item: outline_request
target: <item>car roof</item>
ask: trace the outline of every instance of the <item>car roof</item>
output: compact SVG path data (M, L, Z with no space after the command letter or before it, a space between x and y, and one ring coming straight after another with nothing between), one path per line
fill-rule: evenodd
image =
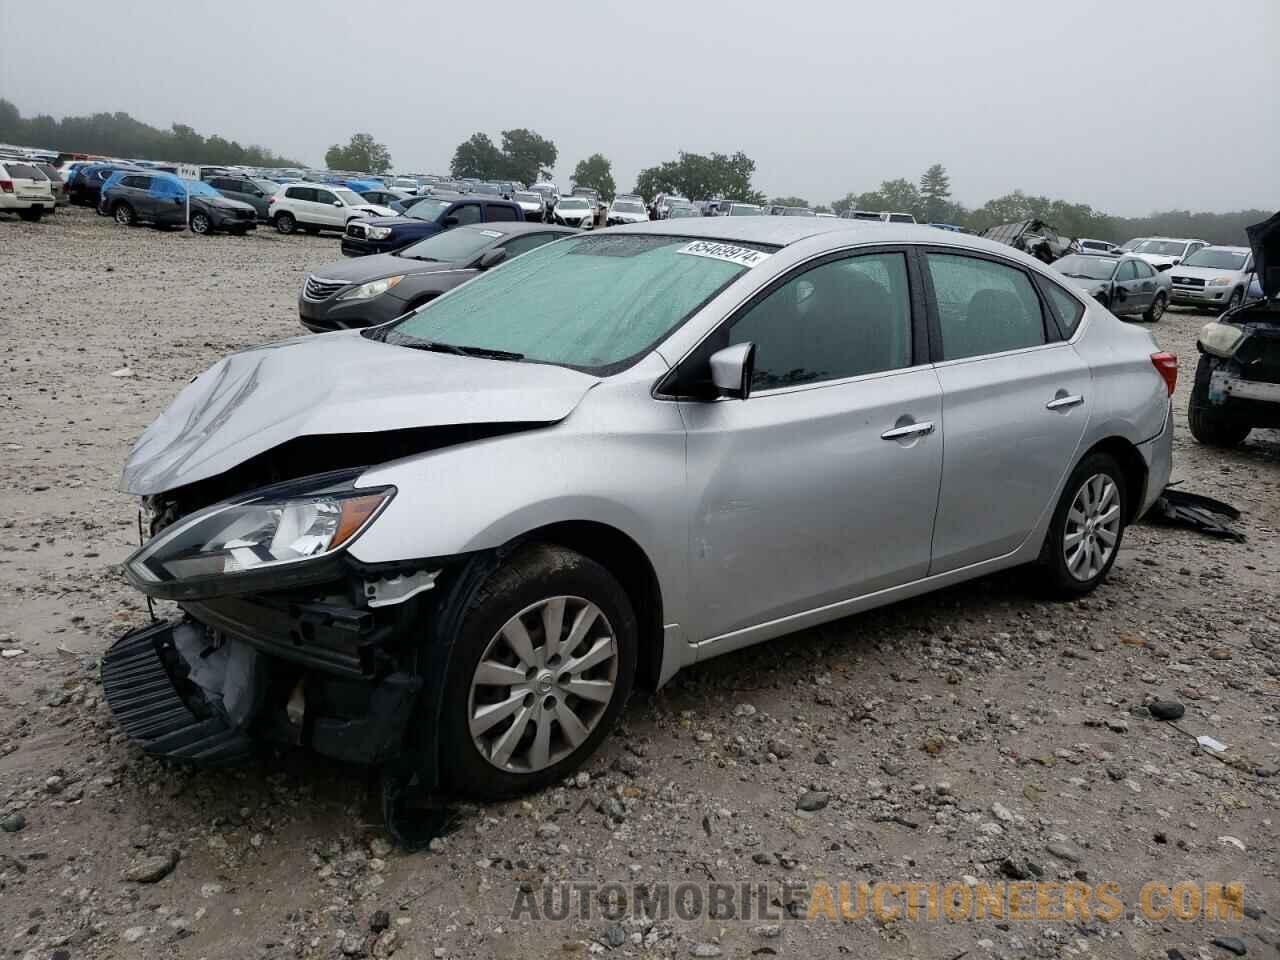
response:
M844 243L874 242L886 244L903 243L960 246L1021 260L1030 259L1009 245L971 235L942 230L922 224L873 222L811 217L784 217L761 215L732 218L720 217L650 221L626 226L610 228L602 232L677 236L784 246L816 236L833 234L832 240Z
M1209 250L1224 251L1235 253L1247 254L1251 252L1251 248L1246 246L1232 245L1211 245L1205 248Z

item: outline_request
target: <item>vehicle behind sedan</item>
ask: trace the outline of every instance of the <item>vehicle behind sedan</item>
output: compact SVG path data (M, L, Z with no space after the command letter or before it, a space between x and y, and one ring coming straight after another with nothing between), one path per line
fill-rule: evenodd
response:
M403 216L354 219L349 222L341 242L341 252L348 256L364 256L395 251L423 238L463 225L478 223L507 223L524 221L524 212L517 203L492 194L476 195L459 195L437 194L407 206Z
M1131 255L1120 257L1109 254L1070 254L1051 265L1070 281L1073 286L1092 297L1117 316L1140 316L1151 323L1161 319L1170 301L1170 282L1167 274L1158 273L1142 258Z
M531 223L506 222L458 227L426 238L396 252L355 258L324 265L307 274L297 302L302 325L312 332L362 328L383 323L419 307L484 271L572 232L567 228Z
M184 180L172 174L156 171L116 171L102 186L98 212L114 217L117 223L127 226L148 223L158 228L180 227L188 224L193 233L204 235L222 231L242 236L256 227L256 211L249 204L225 198L205 181Z
M1182 262L1198 250L1209 245L1206 241L1190 239L1160 238L1145 238L1133 248L1132 252L1144 259L1158 270L1164 271Z
M1208 246L1197 250L1176 267L1166 273L1171 279L1172 303L1219 311L1236 309L1245 299L1255 270L1254 257L1249 247L1223 246Z
M103 690L118 723L146 752L225 763L274 741L382 767L391 796L410 779L424 789L494 800L561 783L608 737L636 682L659 687L691 663L1001 570L1024 566L1051 594L1078 599L1102 585L1121 551L1125 529L1155 501L1169 477L1176 359L1035 260L1000 244L912 225L857 225L807 216L665 220L564 237L487 271L405 316L371 329L297 338L232 353L192 381L138 440L124 468L123 487L143 499L142 543L122 568L143 595L176 602L178 615L122 636L102 659Z
M632 224L648 222L649 218L649 213L642 199L631 197L618 197L610 204L606 217L607 226L613 226L625 224Z
M561 198L557 203L553 216L555 223L564 226L586 230L593 229L596 210L594 202L588 198L579 196L567 196Z

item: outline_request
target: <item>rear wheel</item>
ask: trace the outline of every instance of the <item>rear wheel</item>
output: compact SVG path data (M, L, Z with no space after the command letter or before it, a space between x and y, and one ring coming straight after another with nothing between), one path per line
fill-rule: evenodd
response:
M1162 292L1156 295L1151 305L1143 315L1145 320L1149 322L1158 322L1164 314L1167 307L1167 296Z
M1211 404L1208 395L1213 368L1207 357L1201 356L1197 366L1188 409L1188 425L1193 436L1198 442L1210 446L1229 448L1237 446L1247 438L1252 429L1251 425L1233 414L1230 401L1223 404Z
M637 660L638 627L626 592L603 566L573 551L551 544L529 544L516 551L477 591L464 618L451 661L441 721L441 753L447 781L454 792L485 801L510 797L559 782L589 758L614 724L630 692Z
M1055 510L1039 561L1041 583L1053 594L1065 598L1081 596L1094 590L1105 578L1115 560L1127 521L1129 496L1122 471L1114 458L1105 453L1091 453L1080 462L1070 476Z
M18 210L19 219L29 222L37 222L42 218L44 211L42 207L34 207L22 210Z
M291 214L286 212L280 212L275 215L273 222L278 233L285 235L291 234L296 230L297 224L295 217Z
M1231 295L1226 306L1225 310L1230 311L1240 306L1244 296L1243 289L1237 288Z
M120 224L130 226L136 224L136 214L131 205L126 202L118 202L113 209L113 216L116 222Z

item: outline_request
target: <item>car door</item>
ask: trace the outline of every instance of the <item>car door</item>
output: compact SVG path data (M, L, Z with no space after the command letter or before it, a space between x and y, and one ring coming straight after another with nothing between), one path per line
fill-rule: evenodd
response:
M747 399L679 403L687 429L691 583L698 602L689 634L715 647L741 631L925 576L929 564L930 542L942 468L941 387L925 353L918 280L906 249L882 248L859 253L831 255L782 277L735 314L711 340L716 346L750 342L756 347L753 391Z
M315 196L313 207L315 219L311 221L319 225L344 229L348 212L346 206L342 204L336 194L328 190L318 188L314 190Z
M440 219L441 226L445 229L482 222L482 210L480 202L459 202L446 210Z
M487 202L484 205L485 222L512 222L523 220L523 215L517 216L516 210L504 203L493 203Z
M1025 267L1002 258L932 248L926 255L932 346L942 393L943 453L942 477L929 574L938 574L1008 554L1024 543L1046 510L1052 510L1057 487L1074 462L1092 402L1091 373L1070 344L1062 340Z
M1159 287L1157 275L1154 269L1144 261L1131 261L1136 273L1136 296L1135 313L1139 307L1142 313L1146 311L1152 306Z
M1113 291L1110 306L1111 311L1117 315L1128 315L1141 312L1146 309L1142 302L1142 293L1137 264L1134 260L1123 261L1118 267L1113 286Z

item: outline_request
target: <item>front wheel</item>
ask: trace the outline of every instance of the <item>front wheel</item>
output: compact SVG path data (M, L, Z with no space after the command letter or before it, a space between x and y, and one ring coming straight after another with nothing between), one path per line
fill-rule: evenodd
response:
M286 212L282 212L275 215L273 222L278 233L285 235L289 235L293 233L297 226L296 220L292 214Z
M1188 425L1193 436L1199 443L1209 446L1228 448L1237 446L1247 438L1252 428L1250 424L1233 415L1230 402L1223 404L1214 404L1209 401L1208 393L1213 368L1208 358L1201 356L1197 366L1188 408Z
M1063 598L1078 597L1091 592L1104 580L1115 560L1127 522L1129 494L1120 467L1110 455L1100 452L1089 455L1077 465L1070 476L1055 510L1039 561L1041 583L1052 593Z
M213 226L210 217L204 212L198 211L192 214L190 221L190 228L193 233L200 235L210 235L213 231Z
M130 204L122 202L114 206L113 215L116 223L123 225L133 225L136 221L136 214Z
M1239 307L1244 297L1244 293L1242 289L1237 288L1231 295L1227 304L1224 312L1229 312Z
M1167 298L1164 293L1158 293L1155 297L1151 305L1144 314L1144 319L1149 322L1158 322L1164 314L1167 307Z
M444 778L453 792L480 800L508 798L558 783L590 757L614 724L630 692L637 662L638 630L635 614L625 591L604 567L579 553L551 544L529 544L516 551L477 591L464 618L451 661L441 721L440 748Z

